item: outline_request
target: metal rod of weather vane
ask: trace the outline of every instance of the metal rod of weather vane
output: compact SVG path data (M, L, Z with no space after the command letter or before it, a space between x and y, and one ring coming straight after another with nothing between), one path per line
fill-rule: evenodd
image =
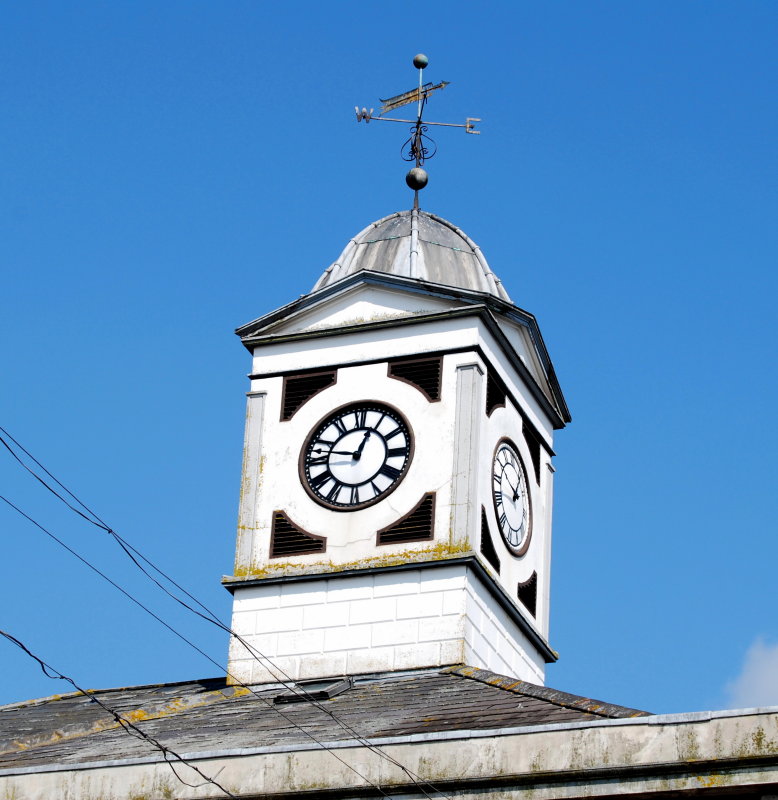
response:
M433 126L455 127L462 128L467 128L471 127L467 123L463 124L447 123L428 121L424 121L424 125ZM404 119L383 117L371 117L370 121L389 121L410 124L415 124L416 121L408 119ZM473 121L481 121L478 119L473 117Z
M423 67L419 67L418 71L419 73L419 88L418 101L417 122L421 122L423 102L422 99L423 73Z
M416 127L416 145L415 150L416 160L416 167L421 167L421 136L420 132L423 106L422 92L423 78L423 68L419 66L419 85L418 108ZM418 190L415 194L415 207L418 207Z

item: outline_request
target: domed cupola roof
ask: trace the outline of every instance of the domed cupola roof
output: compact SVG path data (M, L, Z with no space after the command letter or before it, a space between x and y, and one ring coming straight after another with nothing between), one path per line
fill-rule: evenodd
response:
M362 270L369 270L418 279L422 281L491 294L510 303L510 298L488 264L479 247L461 230L446 220L424 211L414 209L393 214L369 225L348 243L340 256L323 274L314 287L314 291L331 285Z

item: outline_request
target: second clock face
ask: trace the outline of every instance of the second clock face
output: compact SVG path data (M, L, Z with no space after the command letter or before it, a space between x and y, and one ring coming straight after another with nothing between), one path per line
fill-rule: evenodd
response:
M377 502L394 489L404 477L412 457L412 439L409 427L398 411L378 403L361 403L345 407L328 416L313 430L303 448L300 465L303 484L311 496L320 504L339 510L352 510L365 507Z
M500 532L509 550L515 555L519 556L525 553L529 545L531 530L531 513L526 474L523 464L513 444L507 440L502 440L498 445L494 455L492 473L493 499Z

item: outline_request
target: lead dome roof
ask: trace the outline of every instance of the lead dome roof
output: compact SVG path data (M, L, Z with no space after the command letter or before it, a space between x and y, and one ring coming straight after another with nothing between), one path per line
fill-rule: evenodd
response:
M487 293L509 302L510 298L497 277L492 271L478 246L461 230L443 218L417 209L389 215L371 224L350 240L338 259L324 272L314 287L313 291L329 286L363 269L414 278L427 282Z

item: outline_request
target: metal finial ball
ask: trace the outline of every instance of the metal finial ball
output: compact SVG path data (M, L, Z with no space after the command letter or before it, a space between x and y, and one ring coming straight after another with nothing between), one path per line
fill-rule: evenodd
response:
M419 69L423 69L428 66L429 60L427 56L419 52L413 59L413 65Z
M405 180L408 187L415 191L418 191L424 188L428 182L428 173L423 169L419 167L413 167L407 174Z

